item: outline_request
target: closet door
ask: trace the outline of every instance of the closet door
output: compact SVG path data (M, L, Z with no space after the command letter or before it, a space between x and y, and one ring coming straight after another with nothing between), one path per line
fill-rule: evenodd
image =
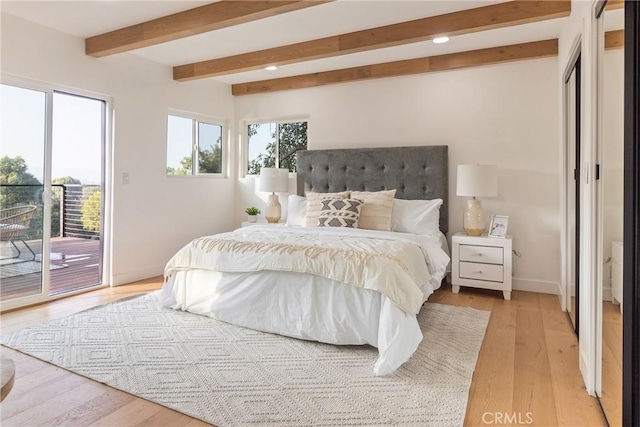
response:
M567 234L566 238L568 255L567 264L567 296L566 307L577 335L579 327L579 306L580 282L579 272L580 260L579 252L580 244L580 187L581 141L581 119L580 115L581 107L581 56L578 48L565 75L564 99L565 109L565 148L567 162L565 182L567 183L567 205L566 214Z
M622 327L623 297L622 293L623 243L626 237L623 232L624 146L623 128L624 108L624 44L619 42L619 36L624 33L624 7L615 4L613 9L604 7L596 14L598 33L598 126L598 161L599 181L597 186L598 212L598 236L599 254L596 265L599 266L598 289L601 296L599 347L600 354L599 383L596 392L610 426L622 426Z

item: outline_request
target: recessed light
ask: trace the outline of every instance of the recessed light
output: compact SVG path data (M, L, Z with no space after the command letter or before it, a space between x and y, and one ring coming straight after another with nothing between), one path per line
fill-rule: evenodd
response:
M269 71L273 71L277 70L278 67L274 65L269 66L265 67L265 70Z
M450 39L449 37L445 36L440 36L442 37L437 37L432 40L433 42L434 43L439 44L448 42Z

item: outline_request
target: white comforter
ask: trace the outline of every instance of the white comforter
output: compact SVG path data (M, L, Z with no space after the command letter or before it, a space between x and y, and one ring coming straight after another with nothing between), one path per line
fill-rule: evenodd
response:
M378 348L380 356L373 370L378 375L390 373L410 358L422 338L415 314L402 309L384 294L376 290L361 288L353 284L346 284L332 277L324 277L299 271L274 271L270 269L254 272L255 260L243 269L236 264L237 271L230 271L228 267L222 272L213 267L219 262L219 256L214 256L208 266L199 250L194 251L193 242L179 252L167 265L166 280L161 299L163 306L210 316L220 320L257 330L334 344L369 344ZM282 227L277 229L286 241L298 239L307 243L314 237L329 242L337 236L344 241L368 240L368 246L404 245L420 249L422 257L403 260L421 292L413 294L411 303L419 307L439 285L449 261L448 255L442 248L443 235L426 236L352 229ZM274 227L254 226L220 236L239 236L264 235L274 231ZM423 262L422 267L412 264Z

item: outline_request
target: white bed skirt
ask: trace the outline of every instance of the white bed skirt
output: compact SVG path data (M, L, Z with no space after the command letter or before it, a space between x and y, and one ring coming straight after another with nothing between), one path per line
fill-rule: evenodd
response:
M386 297L378 292L346 285L332 280L295 272L222 273L205 270L175 271L164 285L160 300L162 306L207 316L236 325L256 330L331 344L354 345L368 344L379 349L379 357L373 369L375 375L384 375L394 371L411 357L423 337L415 315L405 313ZM428 284L424 300L434 291Z

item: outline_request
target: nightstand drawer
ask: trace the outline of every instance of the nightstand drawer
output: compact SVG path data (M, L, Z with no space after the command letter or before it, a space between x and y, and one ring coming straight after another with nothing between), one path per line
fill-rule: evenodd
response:
M498 264L502 265L504 262L503 252L504 252L502 247L494 247L470 245L461 244L459 248L459 257L460 261L464 261L480 263L494 264Z
M469 262L459 262L459 278L497 282L504 282L504 269L502 265L485 264Z

